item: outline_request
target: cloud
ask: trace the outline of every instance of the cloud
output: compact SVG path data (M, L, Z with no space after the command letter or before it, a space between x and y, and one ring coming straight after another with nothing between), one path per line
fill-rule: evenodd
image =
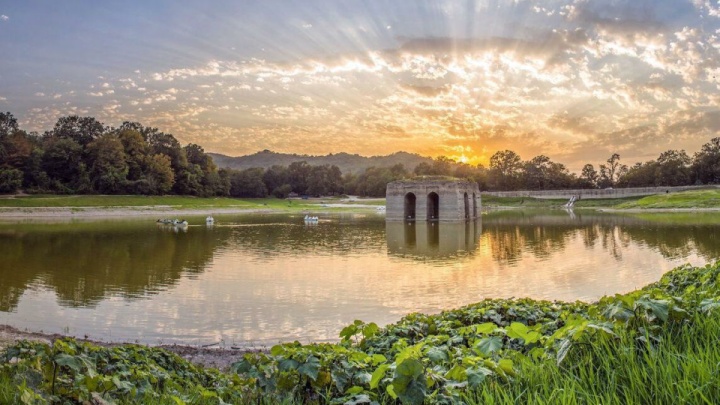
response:
M10 19L9 16L2 14L4 15L0 15L0 21L8 21Z
M129 117L175 134L182 142L200 143L208 150L240 155L264 148L302 153L350 152L368 154L381 154L402 149L426 154L473 155L476 162L486 162L496 150L513 149L526 159L543 153L575 170L600 155L620 152L625 160L652 158L674 145L692 152L711 137L720 135L715 112L720 104L720 45L718 20L698 14L711 15L716 3L698 0L675 7L677 2L647 0L606 2L562 1L558 2L513 2L528 13L518 20L480 8L469 19L480 22L500 16L498 24L477 23L470 29L433 30L434 25L413 30L413 24L392 19L382 22L352 21L353 35L338 35L325 42L311 35L321 34L322 21L292 21L293 33L307 35L310 53L298 47L274 59L269 51L246 55L238 45L237 59L209 52L201 62L158 69L129 70L115 79L106 74L96 79L91 92L71 100L101 109L106 116ZM454 15L453 4L445 4L443 15ZM62 99L52 107L57 111L67 111ZM386 32L389 22L401 36ZM39 119L50 112L35 113ZM344 39L353 46L340 46ZM675 8L682 18L673 18Z

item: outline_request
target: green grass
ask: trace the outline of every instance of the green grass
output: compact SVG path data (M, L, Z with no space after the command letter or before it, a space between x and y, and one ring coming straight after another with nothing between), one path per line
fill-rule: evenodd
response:
M629 201L618 205L617 208L624 209L638 208L645 209L662 209L685 208L720 208L720 190L699 190L695 191L689 191L648 196L634 201Z
M469 405L490 403L511 404L642 404L650 403L663 404L714 404L719 399L720 381L715 374L720 361L720 348L717 344L717 332L720 327L720 317L715 316L697 316L685 327L664 336L657 346L641 345L628 333L620 333L617 339L599 339L577 351L560 367L553 361L536 362L526 358L520 359L518 366L518 376L511 384L495 383L486 385L466 397Z
M350 201L343 201L344 207L324 207L323 205L340 203L342 199L337 197L305 200L301 199L255 198L205 198L185 196L141 196L77 195L69 196L47 195L32 195L28 196L9 198L0 198L0 208L69 208L75 211L79 211L86 208L100 209L125 208L135 208L139 209L148 207L183 210L192 209L212 209L217 208L228 209L267 210L291 212L300 211L366 211L367 208L352 206L357 205L385 205L385 199L361 199Z
M556 208L561 207L569 201L566 199L544 199L529 197L498 197L482 194L482 205L486 207L537 208ZM591 199L582 199L576 202L574 208L602 208L615 207L621 204L630 203L642 197L627 197L625 198Z

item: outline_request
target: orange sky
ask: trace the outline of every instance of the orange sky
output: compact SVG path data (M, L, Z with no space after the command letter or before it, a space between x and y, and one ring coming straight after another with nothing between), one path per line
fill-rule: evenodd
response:
M208 151L232 155L248 154L265 149L281 152L316 154L345 152L379 156L401 150L432 156L443 155L485 165L496 150L514 149L524 160L543 153L577 171L585 163L599 164L617 151L625 164L654 159L667 149L685 149L691 154L720 133L720 6L713 0L622 0L610 2L532 0L459 2L451 1L273 1L206 4L184 1L165 4L130 1L123 8L112 4L52 5L37 1L0 5L0 36L13 39L0 44L0 109L14 113L26 130L47 131L61 115L91 115L111 126L128 119L172 133L183 143L198 143Z

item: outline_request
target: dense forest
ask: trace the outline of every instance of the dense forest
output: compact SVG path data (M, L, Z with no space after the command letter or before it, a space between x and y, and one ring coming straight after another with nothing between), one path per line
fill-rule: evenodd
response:
M658 159L629 166L621 163L619 154L614 154L596 169L592 164L586 164L579 175L572 173L563 165L543 155L524 161L512 150L497 151L491 158L488 167L463 164L442 156L410 168L400 164L390 167L370 167L359 173L344 173L335 165L310 165L303 161L269 167L238 170L217 167L209 155L197 144L181 145L173 135L133 122L125 122L117 128L106 126L92 117L67 116L59 118L53 129L40 134L21 130L13 114L0 112L0 193L12 193L22 189L27 193L87 194L133 194L150 195L171 194L205 196L263 197L270 195L283 199L292 193L314 196L348 194L367 196L384 196L386 184L391 181L420 175L451 176L477 181L482 191L661 186L675 186L699 184L714 184L720 182L720 138L714 138L691 157L683 150L669 150L660 154Z

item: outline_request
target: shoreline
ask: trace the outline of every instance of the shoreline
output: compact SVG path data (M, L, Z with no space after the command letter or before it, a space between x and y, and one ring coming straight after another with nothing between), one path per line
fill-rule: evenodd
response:
M138 206L104 207L0 207L0 220L53 219L57 220L64 219L124 219L136 217L148 218L205 216L210 215L280 214L337 213L362 212L376 212L376 205L353 204L334 204L326 206L309 207L301 209L261 208L229 208L225 207L211 208L172 208L168 206ZM704 212L720 212L720 207L686 208L628 208L584 207L575 209L579 211L589 210L610 213L681 213ZM522 210L524 207L508 206L483 206L482 211ZM562 207L548 207L547 210L567 210Z
M183 344L166 344L154 345L138 343L101 341L54 333L37 332L22 330L7 324L0 324L0 353L8 347L20 341L25 340L44 343L52 345L55 340L66 338L72 338L78 341L105 347L115 347L127 345L137 345L146 347L159 348L175 354L194 364L226 371L234 363L242 359L246 353L266 352L270 349L264 346L258 347L214 347L218 344L198 346Z

